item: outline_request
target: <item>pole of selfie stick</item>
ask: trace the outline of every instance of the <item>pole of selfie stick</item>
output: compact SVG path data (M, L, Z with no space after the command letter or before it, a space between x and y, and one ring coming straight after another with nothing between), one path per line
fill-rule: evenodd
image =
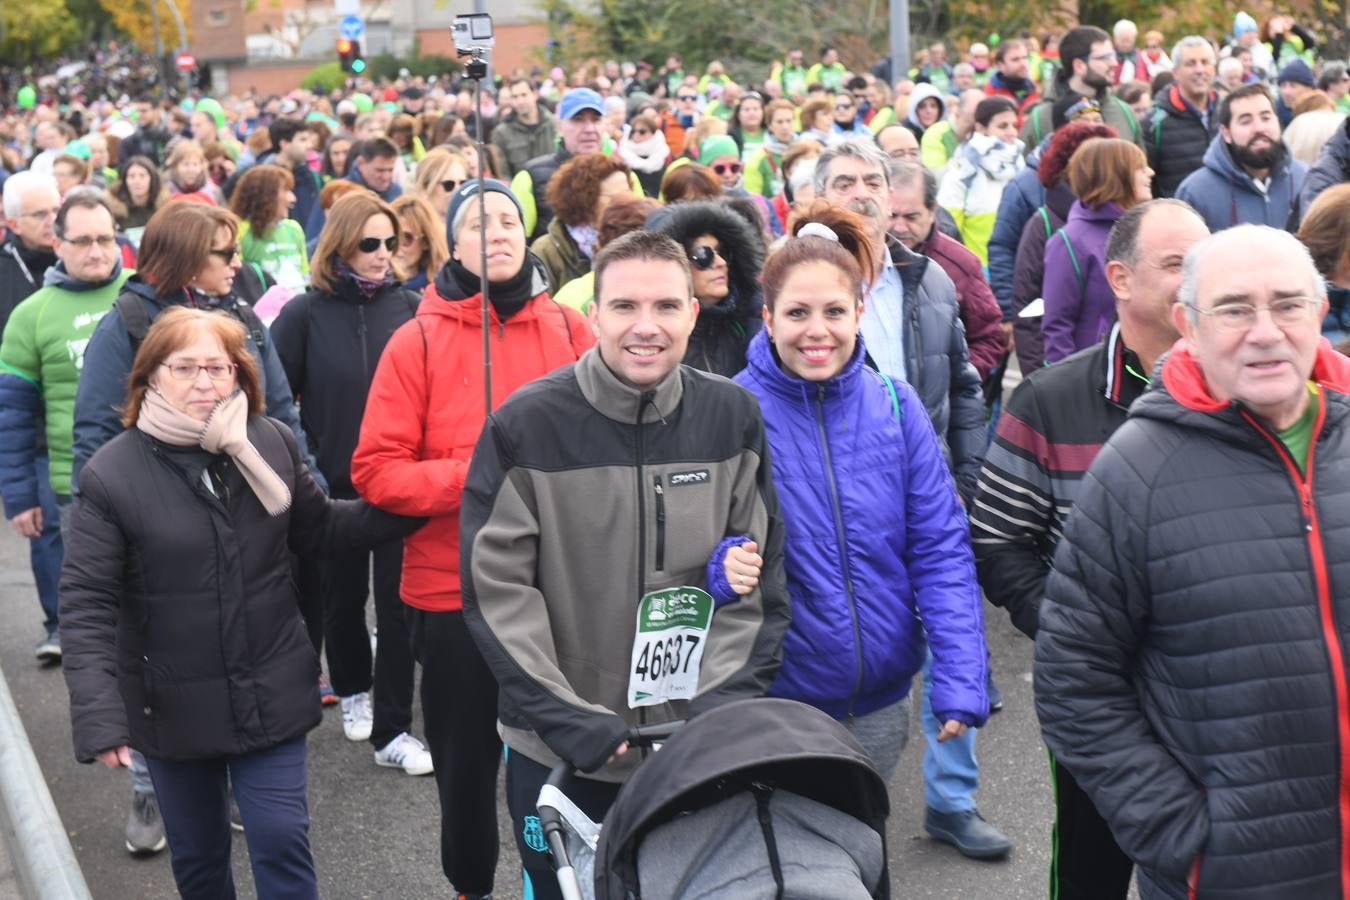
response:
M485 415L490 415L492 411L489 304L488 252L485 177L484 173L487 159L483 135L483 121L481 103L481 81L486 72L486 63L480 55L474 55L468 67L468 72L475 84L475 124L478 161L478 185L480 228L480 265L482 332L484 371Z

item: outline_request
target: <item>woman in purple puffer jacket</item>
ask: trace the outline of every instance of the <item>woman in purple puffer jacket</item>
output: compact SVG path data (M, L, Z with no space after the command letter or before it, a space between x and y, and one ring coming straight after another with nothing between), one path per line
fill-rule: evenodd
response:
M1043 283L1044 313L1041 325L1046 363L1054 363L1086 347L1095 346L1115 321L1115 298L1105 275L1107 238L1114 223L1133 205L1151 199L1152 171L1142 150L1129 141L1116 138L1091 141L1080 146L1069 161L1068 179L1076 198L1064 227L1046 242Z
M734 380L755 395L763 411L775 481L787 527L786 566L793 611L780 670L768 693L813 705L845 722L884 776L892 771L904 742L905 705L911 680L924 663L926 635L934 657L931 704L946 739L983 724L989 711L985 694L986 654L978 589L965 518L931 423L918 396L907 384L890 382L870 368L858 328L862 307L862 271L872 271L869 259L860 266L855 254L871 254L871 245L856 214L828 206L771 257L764 267L765 329L750 342L747 367ZM709 590L721 601L751 592L759 570L754 545L732 537L711 558L708 575Z

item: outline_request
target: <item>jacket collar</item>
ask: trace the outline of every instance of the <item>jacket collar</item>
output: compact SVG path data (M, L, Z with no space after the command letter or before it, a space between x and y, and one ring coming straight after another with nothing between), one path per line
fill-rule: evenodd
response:
M1213 414L1228 408L1230 403L1213 398L1205 381L1204 376L1185 339L1181 339L1174 345L1162 365L1162 382L1169 394L1184 408L1197 412ZM1340 394L1350 394L1350 360L1333 350L1329 341L1322 337L1319 345L1310 378L1323 389Z
M1213 92L1209 93L1206 100L1207 106L1206 110L1200 110L1182 95L1180 87L1174 84L1168 89L1168 102L1174 111L1180 114L1189 114L1198 118L1207 113L1212 114L1214 108L1216 96Z
M751 341L747 351L747 367L753 376L768 392L789 402L807 404L813 390L823 387L830 393L842 393L850 389L856 382L866 362L867 356L862 336L859 332L853 354L840 372L832 378L823 382L808 381L791 375L784 371L766 330L761 330Z
M1127 347L1121 334L1120 325L1116 321L1104 341L1104 363L1101 373L1100 390L1107 401L1126 409L1148 389L1149 384L1135 373L1141 374L1142 364L1134 351Z
M583 395L588 403L608 418L624 424L637 424L664 421L675 412L681 402L683 394L683 366L677 366L652 389L641 391L621 381L603 360L598 343L587 351L575 365L575 375Z

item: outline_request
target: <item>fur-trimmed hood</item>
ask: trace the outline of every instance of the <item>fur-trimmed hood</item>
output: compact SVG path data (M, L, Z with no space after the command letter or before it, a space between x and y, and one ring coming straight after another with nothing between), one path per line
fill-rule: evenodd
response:
M722 203L713 201L699 201L672 205L654 211L646 221L647 228L670 236L688 250L697 238L704 235L712 235L731 255L728 265L728 278L735 303L737 317L759 316L762 303L758 280L765 260L765 249L760 237L745 219Z

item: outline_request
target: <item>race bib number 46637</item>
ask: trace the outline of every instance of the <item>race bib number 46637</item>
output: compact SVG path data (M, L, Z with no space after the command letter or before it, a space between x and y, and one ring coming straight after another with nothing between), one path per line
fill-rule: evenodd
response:
M638 604L636 635L632 652L628 698L629 708L657 705L673 700L691 700L697 693L700 666L714 607L713 599L706 591L695 587L683 586L647 593Z

